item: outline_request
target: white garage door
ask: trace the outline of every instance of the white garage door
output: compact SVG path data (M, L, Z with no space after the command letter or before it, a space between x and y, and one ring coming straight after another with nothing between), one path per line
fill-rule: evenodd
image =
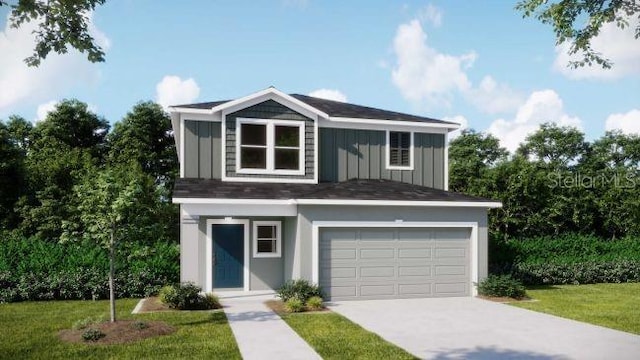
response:
M471 283L470 260L470 229L466 228L326 228L320 230L319 283L330 300L405 298L418 297L436 297L469 296Z

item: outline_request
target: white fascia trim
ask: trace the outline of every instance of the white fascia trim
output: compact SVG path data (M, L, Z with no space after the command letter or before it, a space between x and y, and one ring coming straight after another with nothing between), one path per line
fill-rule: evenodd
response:
M414 131L407 131L387 130L386 133L385 156L386 158L385 164L387 170L405 170L410 171L414 170ZM410 155L409 161L410 160L409 166L399 166L390 164L390 132L408 132L410 135L410 145L409 150L410 152L409 157Z
M185 177L185 123L183 118L179 115L179 141L178 143L180 147L179 154L180 177L183 178Z
M450 132L458 129L462 126L458 124L447 124L412 121L386 120L359 118L337 117L328 117L328 123L339 123L362 124L378 124L388 126L393 126L400 125L423 128L423 127L432 128L436 128L445 129Z
M204 289L205 292L213 292L213 250L212 225L217 224L239 224L243 225L244 231L244 241L243 286L244 291L250 291L250 242L249 219L208 219L206 222L206 254L205 258L206 266L206 272L205 276L206 282Z
M378 120L374 120L370 123L360 123L336 122L325 119L319 119L319 128L329 128L346 129L365 130L384 131L388 130L401 131L409 131L425 133L443 134L448 132L447 128L438 128L426 126L414 126L413 123L403 122L398 122L394 125L388 125L377 123Z
M207 216L226 217L231 216L235 217L260 216L289 216L293 217L298 215L296 204L276 204L270 203L268 204L187 204L181 204L180 206L184 213L188 215L199 216Z
M168 108L170 113L178 113L199 114L211 114L213 113L211 109L200 109L196 108L180 107L175 107L171 106Z
M173 198L172 201L173 203L184 204L205 204L228 205L236 204L241 205L294 205L296 204L295 200L291 199L284 200L270 199L235 199L213 198Z
M355 206L408 206L431 207L465 207L488 208L498 208L503 206L500 202L467 202L445 201L405 201L383 200L351 200L329 199L296 199L295 202L299 205L332 205Z
M230 204L253 205L330 205L353 206L404 206L435 207L464 207L487 208L499 208L503 205L499 202L466 202L444 201L404 201L382 200L352 200L330 199L235 199L213 198L176 198L171 199L173 203L184 204L217 204L221 205Z
M449 140L449 136L447 132L445 135L444 133L444 147L445 145L444 152L444 190L447 191L449 190Z
M268 100L274 100L316 121L318 116L319 117L329 118L327 114L297 99L274 88L272 87L266 89L249 95L244 97L221 104L211 109L212 112L223 111L226 113L231 113L236 111L262 102Z
M387 228L471 228L470 240L471 284L470 283L471 292L471 296L476 296L479 270L478 267L478 228L479 226L477 222L375 222L365 221L361 222L347 221L312 221L312 282L319 285L319 236L320 228L343 227L373 228L371 227Z

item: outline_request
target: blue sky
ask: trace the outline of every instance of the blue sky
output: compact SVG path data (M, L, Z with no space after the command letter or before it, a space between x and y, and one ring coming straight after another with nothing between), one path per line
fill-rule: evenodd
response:
M595 68L572 71L565 67L567 58L563 49L555 46L552 30L532 19L523 19L513 8L516 1L355 1L343 2L306 0L161 2L142 0L111 0L92 13L92 32L106 50L106 63L90 64L77 53L51 57L38 69L28 69L22 62L32 46L30 29L13 30L6 27L6 9L0 10L0 120L16 113L36 122L62 98L79 98L111 122L118 121L139 100L155 100L164 104L218 100L244 96L272 85L285 92L345 98L348 102L462 122L477 130L493 132L511 150L543 121L552 121L581 128L590 139L600 137L608 129L618 128L629 133L640 133L640 41L635 41L630 30L604 29L595 47L616 62L612 71Z

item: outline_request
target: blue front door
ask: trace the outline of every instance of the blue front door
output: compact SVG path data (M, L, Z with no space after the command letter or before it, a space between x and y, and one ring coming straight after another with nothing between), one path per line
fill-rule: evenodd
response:
M214 273L213 288L232 288L243 287L243 270L244 248L244 226L241 224L214 224L212 227L213 251Z

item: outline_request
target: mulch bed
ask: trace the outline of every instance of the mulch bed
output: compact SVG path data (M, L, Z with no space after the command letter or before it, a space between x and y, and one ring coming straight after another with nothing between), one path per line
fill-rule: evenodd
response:
M264 303L268 307L277 314L280 315L285 315L296 314L294 313L287 312L284 306L284 302L280 300L269 300ZM308 313L310 312L315 313L330 312L329 308L323 307L322 309L318 310L306 310L302 313Z
M101 345L129 343L149 338L171 334L176 330L162 321L143 321L148 327L141 329L137 327L133 324L141 321L131 320L120 320L113 323L107 322L92 325L88 326L84 329L72 330L63 330L59 332L59 338L63 341L74 343L82 343L92 345ZM100 330L105 336L95 341L87 341L82 338L82 334L89 328Z
M160 301L159 297L149 297L144 299L141 307L138 313L156 312L161 311L173 311L176 309L172 309L168 306Z

